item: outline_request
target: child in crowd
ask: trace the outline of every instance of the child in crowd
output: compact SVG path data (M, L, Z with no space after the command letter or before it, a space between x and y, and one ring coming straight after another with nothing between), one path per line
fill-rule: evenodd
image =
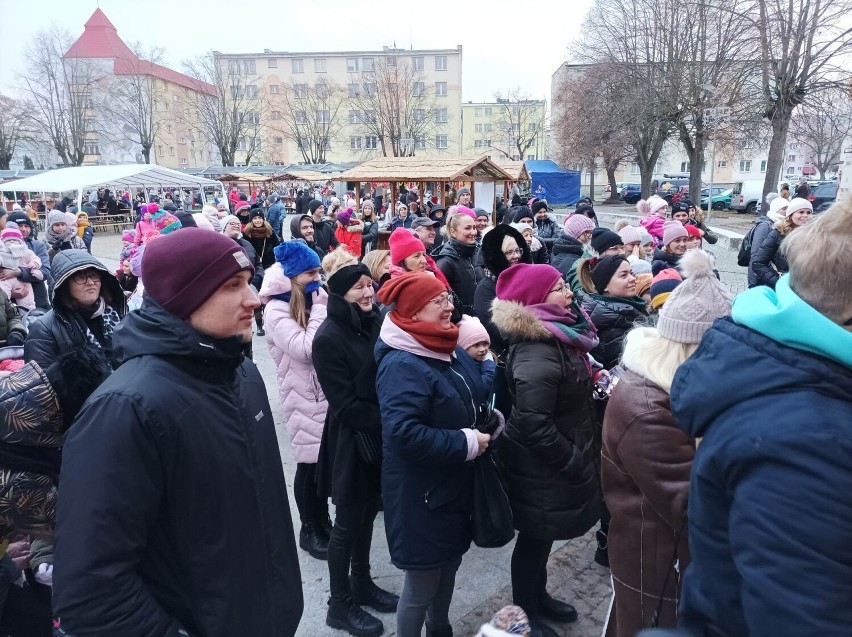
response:
M35 279L43 280L43 274L41 270L41 260L27 247L22 234L15 224L10 222L0 235L5 248L10 252L17 264L17 268L21 270L27 269ZM22 281L19 277L0 281L0 286L15 303L26 310L31 310L35 308L35 302L33 290L31 283Z
M136 231L133 229L123 231L122 236L122 249L119 255L119 262L129 261L132 253L136 245L135 243Z
M496 369L496 364L489 350L490 346L490 336L478 318L464 314L458 324L459 334L456 351L458 360L461 364L465 375L465 380L469 385L476 404L477 414L477 428L488 433L495 433L488 430L492 413L500 413L493 410L493 388ZM458 351L460 349L464 350L465 355Z
M687 245L687 250L701 248L702 242L701 230L697 227L693 225L685 225L688 234Z
M86 247L86 249L91 255L91 246L93 238L93 230L90 223L88 213L81 211L76 214L77 235L83 242Z
M154 203L140 206L140 211L141 219L137 224L135 230L135 236L134 241L137 246L144 244L150 237L159 234L152 220L153 215L159 210L158 204Z
M122 289L128 297L135 291L139 281L138 277L134 275L131 269L131 261L129 257L122 260L120 271L117 276Z

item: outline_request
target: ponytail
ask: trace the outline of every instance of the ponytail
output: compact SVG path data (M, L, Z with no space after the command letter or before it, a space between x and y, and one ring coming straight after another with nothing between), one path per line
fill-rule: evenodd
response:
M596 293L596 289L592 277L592 268L597 259L593 257L594 258L585 259L581 260L577 269L578 278L584 291L590 294Z

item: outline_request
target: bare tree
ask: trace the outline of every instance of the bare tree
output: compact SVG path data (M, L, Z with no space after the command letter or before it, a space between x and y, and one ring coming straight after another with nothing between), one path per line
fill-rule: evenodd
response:
M246 151L246 164L250 162L252 155L260 149L260 137L265 99L259 76L255 73L254 60L220 58L211 52L203 56L183 62L187 74L194 79L195 86L185 110L184 123L190 128L196 130L202 139L209 140L219 152L224 166L234 166L237 149Z
M68 32L57 27L35 34L25 49L26 73L18 76L19 88L24 96L35 133L42 136L52 144L65 166L80 166L86 157L87 134L93 122L93 90L101 75L95 64L88 60L63 57L73 41Z
M498 113L494 119L499 137L487 136L492 140L497 139L499 143L491 143L489 147L501 153L507 158L517 157L521 160L525 159L526 152L529 148L533 147L544 133L546 121L546 108L543 101L531 99L529 94L517 87L505 93L505 98L500 91L495 93L495 100L498 105Z
M445 129L449 121L448 109L438 104L435 87L428 84L422 71L415 68L407 58L391 54L376 58L374 70L363 70L359 82L349 86L350 122L360 124L368 139L373 138L384 156L414 156L417 151L435 145L434 133ZM371 150L372 143L366 143L366 149Z
M115 143L123 143L139 148L145 164L151 162L151 152L164 121L156 115L157 103L164 99L165 92L160 88L152 71L154 66L161 61L162 51L158 49L145 50L138 42L130 46L134 53L134 57L120 60L122 74L115 75L101 83L95 102L101 123L99 127L101 133L106 139Z
M764 105L764 115L771 127L771 138L763 192L764 209L766 195L774 189L785 159L784 155L790 125L795 109L810 96L834 85L835 75L848 75L845 71L845 59L852 49L852 28L848 19L852 6L852 0L754 0L749 11L742 15L749 21L760 44L761 86Z
M628 117L634 89L633 83L618 75L613 68L603 63L591 66L575 68L564 78L553 98L551 124L551 133L557 146L557 158L562 164L595 166L594 158L601 157L611 191L609 201L616 201L618 197L615 175L620 164L635 154L631 146L632 136Z
M344 89L338 85L327 81L323 77L314 86L293 81L282 87L281 102L284 107L282 111L275 111L269 126L272 131L279 132L296 143L304 162L310 164L326 163L332 141L336 138L343 125L341 112L344 104Z
M831 89L812 96L802 105L798 107L791 121L790 136L810 153L812 163L820 173L820 179L825 179L828 170L840 163L842 150L845 139L852 133L852 106L848 90Z
M5 170L9 169L11 161L20 142L31 138L33 133L28 129L26 115L22 105L8 97L0 95L0 169Z

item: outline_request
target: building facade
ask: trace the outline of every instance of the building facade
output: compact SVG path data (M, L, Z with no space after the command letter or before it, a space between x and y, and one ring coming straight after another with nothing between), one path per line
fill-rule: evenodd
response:
M462 155L462 110L461 105L462 49L460 45L452 49L411 50L385 47L379 51L301 52L214 53L220 69L239 72L245 80L245 87L233 87L234 95L254 95L256 107L247 106L245 117L257 123L256 131L240 140L235 163L274 164L362 161L376 156L400 154L432 156L443 154Z
M507 98L489 102L467 102L462 105L462 154L467 155L492 154L516 160L533 160L545 158L547 105L545 100L513 99Z

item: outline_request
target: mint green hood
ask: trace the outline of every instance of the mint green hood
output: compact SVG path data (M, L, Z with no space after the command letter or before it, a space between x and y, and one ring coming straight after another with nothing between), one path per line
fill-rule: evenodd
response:
M764 286L755 287L742 293L735 298L732 310L732 319L737 323L758 332L775 341L792 348L810 352L827 358L852 369L852 333L827 318L803 300L790 288L789 275L783 275L777 283L775 290Z

